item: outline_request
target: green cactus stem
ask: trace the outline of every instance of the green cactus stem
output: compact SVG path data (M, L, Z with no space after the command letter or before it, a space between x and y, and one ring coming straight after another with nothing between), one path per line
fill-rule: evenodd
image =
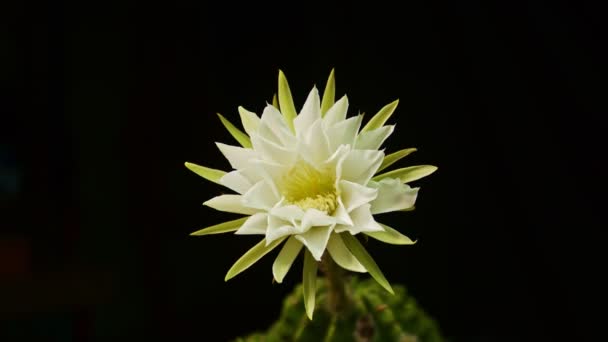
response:
M345 341L368 342L440 342L444 340L434 320L427 315L407 293L405 287L398 285L394 286L395 295L391 295L372 279L359 280L357 277L327 272L327 267L336 267L323 261L322 268L327 277L318 279L317 284L316 310L314 320L310 321L306 315L303 302L301 285L298 285L290 295L286 297L279 319L265 332L260 332L235 340L239 342L283 342L287 341L318 342L338 342Z

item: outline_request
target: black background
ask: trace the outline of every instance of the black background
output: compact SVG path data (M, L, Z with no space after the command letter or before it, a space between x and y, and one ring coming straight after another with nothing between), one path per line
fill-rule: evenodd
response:
M1 326L9 339L88 340L145 339L223 341L267 326L277 317L281 300L302 277L297 265L283 285L271 284L271 256L228 283L222 281L228 267L258 239L228 235L196 238L187 235L195 230L233 217L200 205L225 190L196 176L183 167L184 160L226 170L228 165L214 145L215 141L234 143L215 115L219 111L236 124L238 104L259 113L275 91L278 68L286 73L299 106L314 83L322 89L330 69L336 67L337 94L349 94L350 112L363 111L371 114L397 97L402 101L392 120L398 127L386 144L388 151L417 146L418 152L402 164L435 164L440 171L416 183L422 187L415 212L383 216L382 220L420 241L414 246L391 246L370 242L368 248L392 283L404 283L453 341L589 340L593 327L594 283L602 269L593 265L600 258L596 233L606 198L602 189L605 98L603 14L587 4L542 1L489 3L472 1L341 4L286 3L273 5L179 1L72 4L61 2L35 6L12 4L4 13L0 142L19 172L18 193L3 197L0 237L25 237L32 245L31 274L24 278L4 280L5 308ZM65 324L67 333L51 327Z

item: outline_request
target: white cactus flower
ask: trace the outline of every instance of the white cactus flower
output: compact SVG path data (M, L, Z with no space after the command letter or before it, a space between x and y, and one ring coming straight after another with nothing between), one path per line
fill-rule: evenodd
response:
M395 125L384 125L397 106L398 100L385 106L361 129L363 115L347 116L349 104L346 95L334 103L334 74L332 70L322 101L316 88L312 89L301 109L297 114L285 76L279 71L278 104L265 106L261 117L239 106L239 111L244 133L220 115L220 119L241 146L215 143L234 170L227 173L186 162L188 168L207 179L233 190L235 194L220 195L203 203L216 210L245 215L245 217L203 229L191 235L200 235L233 232L238 235L262 235L263 239L236 262L226 275L226 281L242 272L266 254L284 242L272 268L274 279L280 284L301 250L305 250L304 275L304 291L307 314L311 319L314 308L314 287L317 265L326 251L339 266L354 272L368 272L384 287L392 293L390 285L373 260L354 236L361 233L390 244L414 244L411 240L395 230L376 221L373 215L413 208L419 189L404 184L435 172L436 167L428 165L412 166L377 175L377 173L415 150L409 148L386 156L381 146L394 130Z

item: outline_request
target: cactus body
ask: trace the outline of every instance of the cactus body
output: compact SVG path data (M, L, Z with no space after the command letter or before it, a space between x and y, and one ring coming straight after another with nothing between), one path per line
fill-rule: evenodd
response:
M395 295L389 294L372 279L359 280L354 277L349 280L347 286L349 299L349 304L347 308L335 316L329 311L327 303L327 289L324 279L319 279L317 293L317 307L312 321L308 320L304 308L301 285L297 286L291 294L285 299L280 317L266 332L258 332L246 337L237 339L236 342L284 342L288 341L317 342L340 342L345 341L370 342L439 342L443 340L436 324L425 312L418 307L414 299L406 294L404 286L394 286Z

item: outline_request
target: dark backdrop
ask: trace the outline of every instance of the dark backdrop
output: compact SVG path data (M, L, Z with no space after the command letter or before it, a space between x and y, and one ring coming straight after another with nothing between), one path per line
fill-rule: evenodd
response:
M2 176L0 249L2 253L0 333L1 340L109 341L121 338L143 339L222 341L269 325L278 315L281 300L301 277L297 265L284 285L272 285L270 256L227 284L223 280L226 271L258 238L225 236L189 237L190 232L232 217L200 205L223 190L184 169L184 160L224 169L228 166L213 141L232 142L214 114L219 111L236 123L238 104L259 113L275 91L278 68L286 71L297 103L301 104L313 84L323 87L330 68L336 67L338 95L348 93L352 111L372 113L397 97L402 101L392 120L398 128L387 144L389 151L411 146L420 150L406 162L438 164L439 172L417 183L423 187L415 212L387 215L384 220L419 241L418 245L401 247L370 243L369 249L392 282L404 284L454 341L590 340L595 278L602 268L592 266L599 255L594 233L600 226L604 194L600 186L605 126L599 114L605 111L601 22L606 18L598 10L582 3L445 1L353 4L286 3L269 6L231 2L209 5L202 1L69 4L61 1L37 6L14 3L6 6L2 43L2 79L0 137Z

